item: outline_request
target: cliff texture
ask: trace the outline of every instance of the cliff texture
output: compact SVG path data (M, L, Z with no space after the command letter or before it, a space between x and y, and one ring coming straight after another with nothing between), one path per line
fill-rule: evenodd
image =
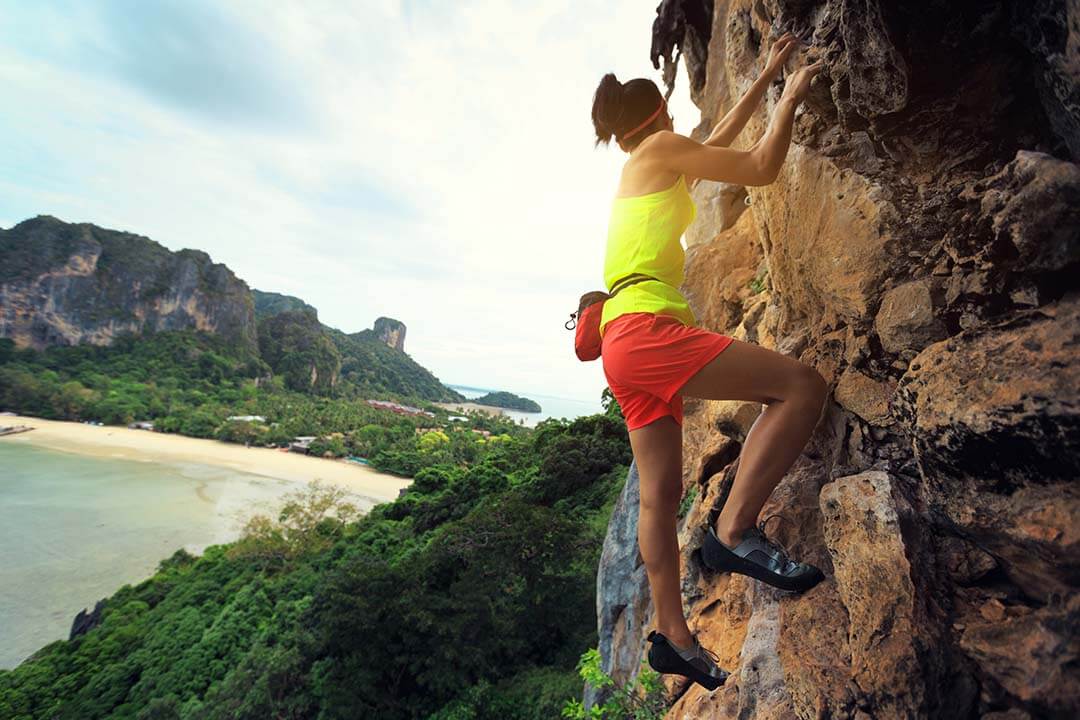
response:
M694 192L700 215L687 234L686 294L703 326L798 358L820 370L833 388L818 428L761 513L783 515L767 529L797 557L821 566L827 579L803 595L789 596L749 578L703 572L697 554L706 526L716 518L734 478L741 444L762 406L751 403L686 399L683 490L696 498L680 524L684 601L691 628L734 674L714 693L665 675L674 703L668 718L1072 718L1080 712L1080 368L1080 39L1080 2L773 0L662 3L654 49L681 46L703 121L693 135L701 141L759 74L774 37L789 29L817 44L827 65L796 117L792 145L775 184L746 188L701 181ZM598 612L604 667L620 682L632 681L643 661L652 608L636 539L637 473L633 466L610 526L598 579ZM778 81L734 145L745 149L763 134L784 83ZM710 32L689 19L711 6ZM586 687L588 705L603 698Z
M386 317L380 317L375 320L373 329L375 334L379 340L383 342L391 348L404 352L404 344L406 331L406 327L401 321Z
M12 338L18 346L42 349L50 345L109 344L117 335L192 328L220 335L243 352L256 352L256 331L250 290L225 265L213 263L206 253L193 250L171 251L145 237L104 229L87 223L69 224L49 216L40 216L0 232L0 337Z

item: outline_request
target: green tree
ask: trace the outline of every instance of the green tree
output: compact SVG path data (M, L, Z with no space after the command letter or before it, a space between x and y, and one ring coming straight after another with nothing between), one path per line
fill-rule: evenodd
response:
M586 683L594 688L610 687L614 691L606 702L601 705L591 707L587 713L582 703L575 698L567 700L560 716L571 720L657 720L661 720L666 715L668 708L660 675L647 666L646 661L642 660L642 665L637 674L635 683L619 687L615 682L600 666L601 658L598 648L590 648L581 657L577 667L581 677Z
M605 387L601 394L601 403L605 413L610 416L620 420L624 420L620 405L609 387Z

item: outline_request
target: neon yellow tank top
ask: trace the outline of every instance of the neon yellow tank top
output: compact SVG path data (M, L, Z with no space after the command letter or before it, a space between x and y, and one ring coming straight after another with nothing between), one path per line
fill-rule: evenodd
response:
M621 315L634 312L648 312L675 316L690 326L696 326L697 321L687 301L678 290L684 279L685 252L680 242L682 234L696 216L696 209L685 183L685 177L681 175L676 183L667 189L636 197L615 198L609 224L604 270L605 286L609 293L617 280L633 273L642 273L658 279L638 282L623 289L614 297L604 302L600 324L601 338L607 323Z

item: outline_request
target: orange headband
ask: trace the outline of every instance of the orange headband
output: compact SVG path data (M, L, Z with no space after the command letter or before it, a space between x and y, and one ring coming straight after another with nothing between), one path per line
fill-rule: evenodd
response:
M650 124L666 106L666 100L661 97L661 104L644 122L632 130L622 135L620 139L624 139L638 132Z

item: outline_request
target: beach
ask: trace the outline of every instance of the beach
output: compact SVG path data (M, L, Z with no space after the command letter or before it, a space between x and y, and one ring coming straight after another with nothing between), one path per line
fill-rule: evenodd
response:
M502 408L491 406L483 405L471 402L432 402L436 405L445 409L463 413L469 410L480 411L494 416L503 415L507 414Z
M94 426L75 422L47 420L17 415L0 417L0 426L27 425L34 430L0 438L1 443L24 443L53 450L103 458L158 462L191 463L214 466L289 482L304 483L315 480L337 486L353 494L362 496L376 504L396 499L400 490L411 484L412 480L380 472L357 463L313 457L274 449L250 447L213 440L113 426Z
M31 426L32 430L0 437L0 609L0 668L12 668L45 644L68 637L74 615L127 584L139 582L153 574L159 562L182 548L198 556L209 546L237 540L247 520L259 514L275 517L284 501L313 480L345 491L345 499L363 514L375 505L394 500L412 480L378 472L364 465L279 451L141 430L6 415L0 417L0 426Z

